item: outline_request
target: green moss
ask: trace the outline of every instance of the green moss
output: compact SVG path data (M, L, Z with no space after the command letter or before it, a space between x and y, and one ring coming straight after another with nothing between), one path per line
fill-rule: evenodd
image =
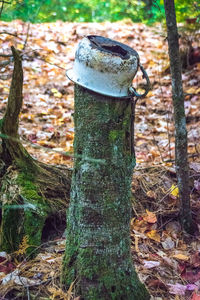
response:
M41 243L41 239L42 231L46 217L47 216L42 216L42 217L37 215L33 212L29 210L26 210L24 220L25 218L24 225L24 233L28 238L28 244L31 246L27 248L26 253L28 255L32 254L34 256L37 252L38 249L37 248Z
M124 119L123 120L123 126L124 130L128 130L130 125L130 115L129 113L127 117L127 114L126 114Z
M1 119L0 120L0 132L2 130L3 122L4 122L4 118L3 118Z
M21 221L22 211L18 209L18 210L12 208L12 205L8 205L10 206L4 207L2 209L2 216L3 216L1 224L1 231L3 228L3 235L1 235L0 245L1 250L8 252L8 253L16 251L21 241L21 237L20 233L22 226ZM14 203L13 206L17 204L18 203Z
M30 246L27 250L27 254L32 253L35 249L35 247L39 246L41 241L42 230L44 225L44 223L50 209L42 196L38 192L38 188L34 181L34 176L28 172L29 173L25 173L21 171L18 176L17 182L21 189L20 195L23 199L25 203L33 204L32 208L24 209L24 235L28 236Z
M19 186L21 190L21 193L20 193L24 200L25 201L34 205L37 206L37 212L38 212L42 215L48 213L46 212L50 210L48 207L47 201L46 203L45 198L40 195L38 191L38 186L36 185L34 175L30 173L29 172L25 173L22 171L21 171L18 176L17 179L17 183Z
M42 232L45 220L50 210L48 204L44 198L39 194L37 185L35 182L34 174L29 171L24 172L25 168L22 170L18 171L16 178L12 178L13 184L16 188L15 200L8 198L12 198L12 194L8 194L6 203L3 205L2 218L2 222L1 226L2 230L1 239L1 245L2 249L10 253L19 249L19 245L25 235L28 239L28 243L30 246L25 253L28 255L34 251L36 247L40 246ZM2 193L5 194L5 185L2 188Z
M111 142L112 143L116 141L117 139L121 139L124 135L124 131L120 130L111 130L109 133L109 139Z
M122 299L128 299L132 300L145 299L145 300L149 299L149 295L143 284L139 283L136 273L132 267L130 258L125 263L125 269L120 269L116 270L116 266L112 265L112 261L108 257L95 255L92 249L88 248L86 249L81 249L75 259L73 263L68 270L72 274L67 273L67 278L73 277L69 282L69 286L73 279L75 274L77 279L78 278L83 281L83 283L78 289L78 291L76 286L76 293L80 295L85 299L90 300L100 300L111 299L115 300ZM90 283L88 289L84 289L84 282ZM114 262L116 258L113 258L113 262Z
M129 224L131 208L129 196L132 173L135 160L130 151L130 103L99 95L76 85L75 96L75 128L76 132L74 144L75 159L71 191L71 200L68 213L66 250L63 262L62 282L67 290L72 282L76 282L75 291L77 296L81 296L85 300L125 300L149 300L149 295L145 287L141 284L133 267L130 252ZM91 159L104 159L104 164L94 163Z
M31 201L35 201L39 202L42 198L38 193L36 185L35 185L33 176L29 175L31 174L26 174L22 172L20 172L17 179L17 182L21 189L21 193L26 200L26 197L28 201L33 202Z
M63 265L61 277L61 282L63 283L64 287L64 288L69 287L71 283L75 280L76 276L76 263L78 251L78 240L71 239L71 237L70 236L67 240L65 255L63 261Z
M20 172L18 173L22 173L19 175L21 176L23 180L24 178L35 182L35 176L37 176L38 168L34 161L28 153L28 152L25 151L25 148L24 150L24 154L27 154L27 159L29 160L19 159L16 158L16 162L17 168L18 168Z

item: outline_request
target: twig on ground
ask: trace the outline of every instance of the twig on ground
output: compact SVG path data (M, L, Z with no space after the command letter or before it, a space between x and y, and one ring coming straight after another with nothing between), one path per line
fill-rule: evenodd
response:
M66 68L62 67L58 65L47 61L43 58L42 57L38 57L36 58L42 61L44 61L44 62L57 67L61 69L66 71Z
M2 31L1 33L0 31L0 34L4 34L11 35L15 37L19 37L18 36L16 33L11 33L6 31Z
M152 131L153 140L155 145L157 146L159 154L160 154L161 160L163 163L164 161L162 155L161 150L157 141L156 140L154 135Z
M24 43L23 50L25 50L25 48L26 48L29 36L30 24L30 22L28 22L27 33L26 34L26 38Z
M0 57L12 57L14 55L10 54L6 54L0 53Z

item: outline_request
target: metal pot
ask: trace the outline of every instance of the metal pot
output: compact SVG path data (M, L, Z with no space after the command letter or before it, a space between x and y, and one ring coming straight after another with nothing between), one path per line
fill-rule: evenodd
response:
M119 42L101 36L89 35L81 40L76 51L73 69L67 71L67 77L75 83L95 92L105 95L115 97L130 97L130 89L132 85L132 81L136 74L139 66L139 56L137 52L130 47Z

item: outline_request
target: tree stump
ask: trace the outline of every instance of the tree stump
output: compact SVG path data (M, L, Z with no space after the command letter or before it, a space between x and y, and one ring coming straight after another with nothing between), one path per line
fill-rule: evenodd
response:
M25 236L27 242L25 254L36 254L35 250L40 245L42 233L45 222L50 216L54 215L58 216L60 211L64 214L69 203L69 193L71 182L71 170L64 166L57 166L47 165L32 158L23 146L20 141L18 133L18 125L19 115L22 105L23 70L20 53L13 47L11 47L14 59L14 68L6 112L1 122L1 127L2 149L0 156L1 162L0 172L1 176L1 191L0 195L1 215L0 249L5 251L11 253L19 249L19 246Z
M137 299L149 299L149 294L138 278L133 266L130 250L130 240L129 225L131 214L130 187L133 169L135 165L135 157L131 154L130 135L131 109L130 99L113 98L101 95L75 84L75 138L74 142L75 162L72 179L71 200L68 212L66 250L63 265L62 281L65 288L69 287L71 283L75 281L75 296L81 296L81 299L89 300L124 299L130 300Z

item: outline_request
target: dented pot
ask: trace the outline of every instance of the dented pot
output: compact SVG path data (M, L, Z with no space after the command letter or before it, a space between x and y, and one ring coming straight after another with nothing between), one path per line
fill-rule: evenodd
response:
M127 45L121 43L101 36L89 35L81 40L76 51L73 69L67 71L68 78L74 82L86 88L101 94L114 97L129 97L130 93L129 91L132 84L132 81L136 74L139 64L139 56L137 52Z

